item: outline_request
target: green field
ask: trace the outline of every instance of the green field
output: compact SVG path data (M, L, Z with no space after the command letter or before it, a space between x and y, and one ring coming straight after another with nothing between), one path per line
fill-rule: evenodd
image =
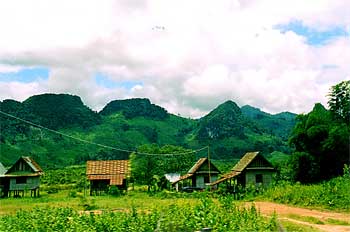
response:
M1 206L0 231L117 231L195 231L204 228L210 228L214 231L275 231L277 227L277 217L264 218L254 206L247 208L240 207L231 197L213 197L203 193L184 194L170 193L161 193L151 196L143 192L135 191L119 197L108 196L92 197L84 197L82 193L73 196L68 189L54 194L43 193L40 198L4 199L0 200Z

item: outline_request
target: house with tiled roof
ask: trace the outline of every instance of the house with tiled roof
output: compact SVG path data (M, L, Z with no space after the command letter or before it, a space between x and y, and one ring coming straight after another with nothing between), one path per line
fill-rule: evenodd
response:
M13 195L15 197L24 196L26 192L30 191L31 195L35 197L40 195L40 177L44 173L42 169L35 161L32 157L22 156L1 176L1 180L3 187L3 193L5 197Z
M189 188L204 189L210 183L217 180L218 176L220 173L219 169L207 158L200 158L188 172L184 175L180 177L180 179L172 183L173 186L180 185L180 188L189 187Z
M109 186L115 186L122 190L127 190L127 179L130 175L129 166L129 160L108 160L106 161L87 161L87 165L86 172L87 177L90 182L90 195L99 195L102 193L108 191Z
M229 188L234 185L239 185L245 187L251 185L259 185L265 187L271 184L274 173L275 175L275 170L271 163L267 160L258 152L247 152L239 161L231 170L231 171L225 174L217 180L210 183L210 185L215 186L221 183L226 182Z

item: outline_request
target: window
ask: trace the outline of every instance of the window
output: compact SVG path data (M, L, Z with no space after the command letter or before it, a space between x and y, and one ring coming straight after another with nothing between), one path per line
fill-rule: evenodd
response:
M261 174L256 174L255 179L256 179L256 183L263 183L263 175Z
M26 184L27 182L27 178L25 177L19 177L17 178L16 179L16 184Z

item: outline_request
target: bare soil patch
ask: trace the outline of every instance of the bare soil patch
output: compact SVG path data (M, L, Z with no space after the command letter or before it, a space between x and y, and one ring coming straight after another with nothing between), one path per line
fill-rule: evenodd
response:
M253 204L260 210L261 214L269 216L276 212L280 220L287 220L295 223L312 226L322 231L346 232L350 232L350 225L336 225L328 223L331 220L342 221L346 223L350 224L350 213L343 213L310 209L301 208L287 205L269 202L248 202L244 205L249 206ZM291 215L298 215L304 217L312 217L317 219L323 223L323 224L308 222L301 219L291 218Z

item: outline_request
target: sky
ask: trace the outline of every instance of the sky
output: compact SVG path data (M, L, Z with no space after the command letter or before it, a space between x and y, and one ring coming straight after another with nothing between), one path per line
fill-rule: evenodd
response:
M350 0L224 0L220 1L206 0L179 0L175 1L159 0L102 0L0 0L0 100L11 99L22 101L33 95L45 93L66 93L80 96L85 104L97 112L112 100L141 97L150 99L153 103L164 107L171 113L193 118L201 117L220 104L228 100L234 100L239 106L250 105L271 113L283 112L306 113L312 110L314 104L320 102L327 106L327 95L331 86L350 78Z

